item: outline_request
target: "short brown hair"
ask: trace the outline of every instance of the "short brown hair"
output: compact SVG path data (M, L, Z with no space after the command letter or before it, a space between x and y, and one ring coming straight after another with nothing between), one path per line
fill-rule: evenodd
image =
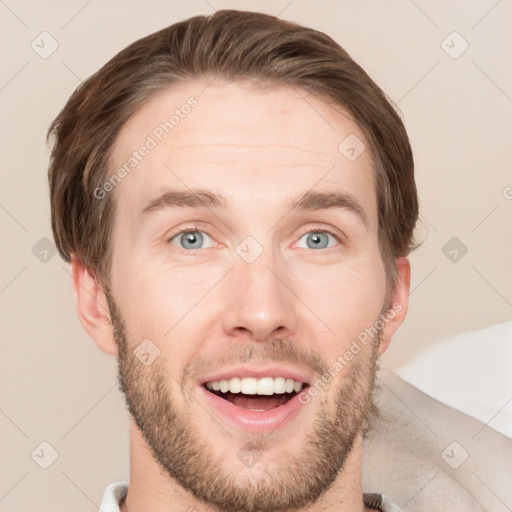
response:
M106 284L110 285L110 268L112 257L112 228L115 205L111 194L98 200L93 192L108 179L111 151L122 126L153 94L183 81L207 77L298 87L342 107L360 127L368 140L376 175L379 222L379 241L389 285L393 286L396 279L395 258L407 255L413 247L413 231L418 215L418 202L414 176L413 155L404 125L386 95L344 49L324 33L261 13L222 9L210 16L197 16L175 24L139 40L126 47L77 88L50 127L47 139L54 138L48 175L50 188L52 229L58 250L67 262L73 253Z

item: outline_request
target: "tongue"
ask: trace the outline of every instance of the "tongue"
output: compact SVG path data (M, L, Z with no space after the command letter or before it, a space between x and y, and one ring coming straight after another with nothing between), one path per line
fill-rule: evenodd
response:
M268 396L256 395L246 395L239 393L233 393L229 392L221 396L226 399L235 405L235 406L251 410L267 410L272 409L284 404L293 397L288 393Z

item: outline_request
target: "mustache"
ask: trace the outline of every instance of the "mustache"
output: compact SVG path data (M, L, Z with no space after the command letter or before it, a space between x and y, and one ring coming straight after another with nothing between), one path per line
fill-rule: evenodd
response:
M197 359L186 366L183 370L183 380L191 379L195 380L205 373L215 368L230 366L241 362L245 363L252 362L256 363L269 362L279 362L293 364L299 367L307 367L320 375L324 374L328 367L316 351L306 351L295 341L290 338L280 339L275 338L268 341L260 342L239 342L223 347L218 353L211 356Z

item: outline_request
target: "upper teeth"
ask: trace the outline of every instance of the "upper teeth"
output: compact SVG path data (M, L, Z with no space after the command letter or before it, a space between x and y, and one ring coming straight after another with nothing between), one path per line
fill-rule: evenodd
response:
M299 392L303 388L303 383L292 379L286 379L282 377L267 377L259 379L248 377L241 378L234 377L229 380L225 379L217 381L212 381L205 384L208 390L220 391L224 393L228 392L236 393L266 395L279 394L295 392Z

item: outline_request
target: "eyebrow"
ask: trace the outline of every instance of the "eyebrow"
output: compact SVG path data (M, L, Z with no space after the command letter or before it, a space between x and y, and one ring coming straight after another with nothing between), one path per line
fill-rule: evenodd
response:
M202 207L220 209L226 209L230 206L228 200L222 195L218 193L203 189L190 189L185 191L171 190L166 190L154 199L150 200L146 206L142 209L141 213L144 214L167 208L186 207L197 208ZM357 215L364 224L367 229L369 229L369 223L368 218L364 210L354 197L348 193L335 191L331 192L312 191L308 191L288 201L287 206L287 211L314 211L334 208L345 209L351 211Z

